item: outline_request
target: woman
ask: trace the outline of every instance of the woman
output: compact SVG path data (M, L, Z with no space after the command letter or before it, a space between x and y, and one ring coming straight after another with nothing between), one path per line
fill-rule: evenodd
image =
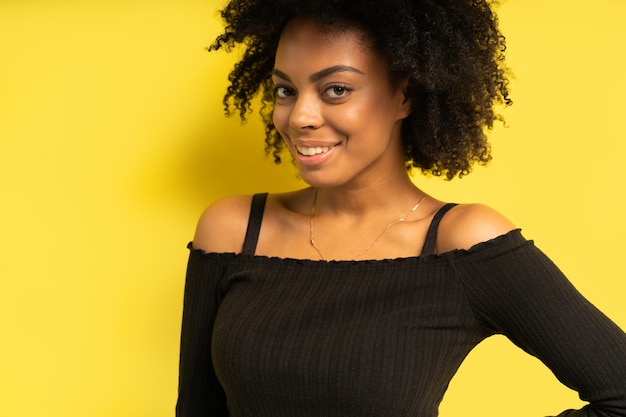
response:
M562 416L626 416L626 335L573 288L557 268L502 215L485 206L444 204L413 185L407 168L413 166L450 179L468 173L473 162L486 163L490 157L484 131L498 119L493 104L510 103L502 60L504 43L488 5L481 1L459 0L370 2L326 1L231 1L222 12L228 26L213 48L243 43L247 51L233 71L225 103L245 114L256 91L263 94L267 149L278 159L283 145L289 150L308 188L289 193L228 198L214 203L203 213L190 249L182 333L178 416L434 416L450 380L467 353L484 338L499 332L542 361L564 382L590 403L581 410L566 410Z

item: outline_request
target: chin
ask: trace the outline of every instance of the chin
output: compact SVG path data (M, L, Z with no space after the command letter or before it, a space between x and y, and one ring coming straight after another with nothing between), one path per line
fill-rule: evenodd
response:
M346 178L339 178L330 176L321 172L315 172L305 171L299 170L300 178L307 184L312 187L321 189L326 188L333 188L340 187L346 185L350 180Z

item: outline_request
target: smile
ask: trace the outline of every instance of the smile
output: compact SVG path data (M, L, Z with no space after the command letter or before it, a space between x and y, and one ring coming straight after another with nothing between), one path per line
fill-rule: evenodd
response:
M325 153L334 147L325 146L323 147L312 147L296 146L296 148L299 154L306 156L312 156Z

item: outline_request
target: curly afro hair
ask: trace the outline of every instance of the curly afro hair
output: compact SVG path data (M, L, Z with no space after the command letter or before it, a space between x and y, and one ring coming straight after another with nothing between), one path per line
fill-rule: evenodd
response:
M403 121L402 136L408 169L416 167L427 173L449 179L468 174L474 163L485 164L492 159L486 133L501 116L494 111L494 104L510 105L507 75L508 71L504 63L505 40L499 31L497 18L485 0L327 0L232 0L220 13L225 22L225 30L208 50L231 49L237 45L245 47L243 56L229 75L230 85L223 100L226 113L237 110L243 121L251 108L251 102L259 93L262 105L260 111L265 125L267 154L271 153L278 164L284 143L272 122L274 95L271 77L276 50L282 29L293 17L313 17L330 28L355 27L365 31L371 46L386 57L393 80L409 79L409 92L414 104L414 111Z

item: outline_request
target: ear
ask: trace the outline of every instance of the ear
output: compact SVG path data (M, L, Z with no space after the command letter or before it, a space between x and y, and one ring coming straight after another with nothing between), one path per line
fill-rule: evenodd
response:
M400 82L397 87L398 92L401 96L402 101L400 104L398 118L399 120L404 119L410 115L413 109L413 99L409 92L411 91L409 78L407 77Z

